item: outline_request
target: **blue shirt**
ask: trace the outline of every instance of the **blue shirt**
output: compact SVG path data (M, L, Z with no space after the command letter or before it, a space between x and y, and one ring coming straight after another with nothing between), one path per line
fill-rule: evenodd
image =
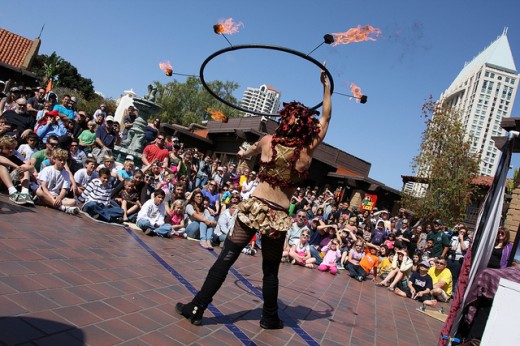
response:
M118 171L117 175L122 177L124 179L131 179L133 176L133 172L129 173L124 169L122 169Z
M56 104L53 108L53 110L55 110L62 114L65 114L69 119L73 120L75 115L74 116L74 111L71 109L69 109L60 104Z

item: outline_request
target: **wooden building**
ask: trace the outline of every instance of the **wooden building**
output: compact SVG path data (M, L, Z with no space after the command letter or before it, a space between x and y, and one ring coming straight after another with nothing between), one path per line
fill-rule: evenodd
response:
M31 70L32 65L41 45L41 40L37 38L33 40L21 36L4 29L0 28L0 79L8 83L7 87L22 86L34 87L37 86L37 82L36 75Z

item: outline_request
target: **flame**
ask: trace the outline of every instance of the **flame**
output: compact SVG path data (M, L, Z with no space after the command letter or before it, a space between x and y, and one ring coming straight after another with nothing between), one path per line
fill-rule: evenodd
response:
M239 27L244 26L242 22L235 23L232 18L228 18L228 19L218 21L218 24L214 25L214 30L216 34L233 34L238 33L238 31Z
M362 95L360 87L356 85L356 84L352 82L350 86L351 91L355 98L356 98L356 102L359 103L361 98L364 95Z
M173 69L169 61L165 61L160 63L159 64L160 69L164 71L167 76L171 76L173 71Z
M225 115L219 110L214 110L210 108L207 108L206 111L207 112L210 114L212 119L218 121L222 121L223 123L227 123L228 121L228 117Z
M358 25L358 27L349 29L346 33L332 33L334 38L334 42L330 45L335 46L341 44L348 44L354 42L368 41L369 40L374 41L377 39L368 35L372 35L378 37L381 35L382 31L369 25L364 26Z

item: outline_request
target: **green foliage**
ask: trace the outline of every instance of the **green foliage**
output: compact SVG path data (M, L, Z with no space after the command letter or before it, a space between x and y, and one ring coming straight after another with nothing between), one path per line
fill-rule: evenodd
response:
M35 73L42 82L41 86L46 86L49 80L53 79L53 89L59 87L71 89L78 94L81 94L84 99L90 100L98 96L95 94L92 80L81 76L76 67L53 52L50 56L44 55L38 55L34 62L33 69Z
M418 217L426 221L430 221L435 218L441 218L447 225L463 219L472 196L472 181L479 171L479 161L478 156L470 151L470 139L466 139L459 112L454 109L435 102L430 99L423 106L423 114L427 126L422 136L421 153L413 159L412 167L418 179L424 179L428 184L425 196L420 198L407 194L403 194L403 207L414 211Z
M199 123L204 120L208 120L209 115L206 110L210 108L214 110L219 110L229 118L238 117L241 112L225 105L216 99L207 92L198 78L189 76L183 84L175 80L164 85L158 82L153 82L157 88L157 103L161 105L163 110L159 117L162 122L187 126L192 123ZM233 104L237 103L236 99L232 94L238 87L238 83L227 81L225 82L217 81L207 83L214 92L227 101Z
M92 115L98 109L101 104L105 104L107 106L106 111L108 113L115 113L116 107L117 109L116 101L112 99L106 99L95 93L93 98L89 99L84 98L82 94L75 90L63 87L56 87L53 91L59 95L60 99L65 95L73 96L77 98L77 102L76 109L79 111L84 111L88 114Z

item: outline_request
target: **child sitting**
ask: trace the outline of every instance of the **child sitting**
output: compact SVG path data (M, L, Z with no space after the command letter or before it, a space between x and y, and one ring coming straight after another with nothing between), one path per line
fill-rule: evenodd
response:
M371 244L367 244L367 248L365 250L365 256L360 260L359 267L357 274L359 274L355 278L360 282L364 281L371 271L373 271L373 280L374 282L377 276L377 271L379 262L379 258L377 255L377 247Z
M171 238L171 226L169 223L165 223L166 211L163 201L164 201L165 195L164 191L160 189L156 189L153 194L153 197L144 203L138 214L136 225L143 231L145 235L152 235L156 234L161 237Z
M58 209L68 214L75 215L79 214L79 210L76 206L76 201L72 198L65 198L71 186L70 176L65 168L65 164L68 158L68 151L61 149L55 149L52 153L53 165L43 168L38 175L38 179L40 182L40 187L36 190L36 194L43 203L50 207Z
M75 191L75 196L80 196L84 191L89 182L94 179L98 178L98 174L95 170L97 163L94 157L88 157L85 161L84 168L79 169L74 175L74 179L76 182L77 187L77 191Z
M182 200L178 199L173 202L172 209L169 213L169 222L172 228L171 235L175 237L180 237L180 238L184 237L185 231L185 223L184 204Z
M129 160L128 158L124 161L123 168L118 171L117 173L117 177L119 181L123 181L126 179L132 179L134 171L134 164L133 160Z
M308 243L310 236L310 231L306 229L301 232L299 240L294 244L292 246L289 253L289 257L292 259L292 263L302 265L313 270L316 259L311 256L310 247Z
M141 208L141 204L139 199L139 195L135 187L134 181L128 178L123 181L124 186L117 197L113 199L120 205L123 210L123 222L128 222L131 215L135 213Z
M13 137L9 136L2 136L0 140L0 186L4 185L8 190L10 200L15 203L21 205L26 204L35 205L29 193L29 183L31 172L33 171L33 167L28 163L24 163L19 157L15 155L15 151L17 143ZM21 180L21 184L22 188L20 194L13 183L13 175L16 176L14 180Z
M78 201L84 203L82 211L95 220L99 220L105 222L109 222L122 223L123 219L122 217L124 213L122 209L111 204L111 196L112 188L109 182L110 176L110 170L107 168L102 168L98 171L99 177L89 182L83 193L78 197Z
M39 141L39 137L34 133L32 132L28 134L26 138L27 144L23 144L19 146L18 151L25 159L25 160L29 160L32 155L33 154L38 151L38 147L37 146Z
M398 295L403 297L407 297L421 302L427 306L434 306L437 304L437 300L433 299L433 298L430 292L433 288L433 283L432 278L428 275L428 271L430 267L430 263L427 261L422 261L418 266L420 271L416 272L412 272L407 287L402 290L398 287L396 287L394 293ZM424 305L420 309L424 311Z
M336 275L338 269L336 263L340 257L341 253L339 249L339 243L337 239L331 239L328 244L323 247L321 251L325 253L322 263L318 266L318 270L323 271L330 271L330 274Z
M383 245L380 249L380 262L378 272L379 277L384 280L388 275L392 269L392 264L393 258L395 253L393 249L389 250Z

